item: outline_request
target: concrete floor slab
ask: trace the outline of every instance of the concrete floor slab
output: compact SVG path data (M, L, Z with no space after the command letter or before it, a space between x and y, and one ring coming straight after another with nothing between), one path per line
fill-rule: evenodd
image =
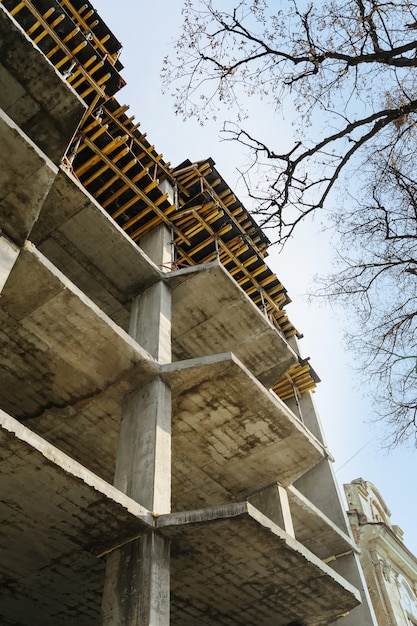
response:
M162 278L158 268L84 189L76 179L63 168L61 168L44 204L38 220L30 234L30 239L42 252L51 261L110 317L124 329L128 329L131 298Z
M15 243L19 245L23 244L39 214L41 207L57 173L57 168L4 112L0 108L0 133L2 140L0 154L0 229Z
M173 509L178 510L239 500L253 492L275 481L288 485L325 457L325 451L323 447L277 396L265 388L231 353L169 364L161 366L161 377L171 385L172 393Z
M40 253L32 245L22 250L3 289L0 332L0 398L2 408L15 417L30 424L35 430L37 424L46 438L65 450L73 449L73 456L95 469L111 461L108 473L114 472L114 448L120 419L121 405L124 395L158 373L157 364L139 345L105 315ZM79 436L84 426L89 436L90 451Z
M55 164L59 164L87 107L82 100L34 44L0 3L0 83L2 87L0 91L0 106L21 128L26 135L39 146Z
M274 327L222 266L216 262L172 272L166 278L173 292L172 340L173 344L173 354L176 360L181 360L229 351L234 353L251 372L266 386L270 387L296 362L298 357L278 330Z
M358 605L360 601L359 592L345 580L248 503L244 502L228 506L160 516L156 523L162 534L171 540L171 625L176 626L218 625L231 626L281 626L296 620L310 626L329 624L342 614Z
M81 624L87 626L99 623L100 602L104 573L104 560L98 557L103 553L148 531L152 524L152 517L149 511L114 488L5 413L0 410L0 444L1 456L0 493L0 618L1 624L17 623L22 625L41 626L48 624Z

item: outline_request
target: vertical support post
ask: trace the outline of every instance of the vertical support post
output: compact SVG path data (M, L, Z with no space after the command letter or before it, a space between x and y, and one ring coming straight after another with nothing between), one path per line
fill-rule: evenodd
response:
M116 487L151 511L158 514L170 512L171 490L171 389L157 376L125 396L123 404L114 483ZM169 542L150 528L143 536L117 549L107 557L105 581L102 606L102 626L169 626L169 595L170 583ZM171 292L162 280L137 297L133 303L129 331L132 337L157 360L164 363L171 361ZM147 241L147 250L151 260L163 259L170 239L169 230L164 226Z
M169 626L169 544L165 539L152 532L120 548L108 557L102 608L102 626Z
M172 252L172 239L170 230L164 223L152 230L141 238L139 243L140 247L151 260L158 266L161 271L166 272L171 270Z
M167 285L160 281L135 298L132 303L130 320L129 333L139 344L161 363L166 363L171 362L171 291Z
M158 377L130 393L124 400L114 483L117 488L150 510L159 514L170 512L171 480L171 395L169 387Z

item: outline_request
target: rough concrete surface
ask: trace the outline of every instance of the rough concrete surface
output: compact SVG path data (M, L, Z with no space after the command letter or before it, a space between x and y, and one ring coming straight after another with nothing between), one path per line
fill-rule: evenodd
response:
M40 54L33 43L13 18L10 17L4 7L0 4L0 86L0 106L56 165L60 163L65 151L73 136L86 108L84 103L44 55Z
M160 517L156 522L163 535L171 539L171 582L172 607L171 624L177 626L218 625L237 626L283 626L297 619L309 626L328 624L340 614L355 607L359 602L359 594L351 585L247 502L228 506Z

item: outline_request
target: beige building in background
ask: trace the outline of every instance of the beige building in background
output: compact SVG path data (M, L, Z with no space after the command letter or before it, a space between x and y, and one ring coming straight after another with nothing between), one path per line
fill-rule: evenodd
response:
M360 558L367 585L379 626L417 626L417 558L409 551L404 543L402 530L391 522L391 513L374 484L359 478L344 486L348 504L348 515L355 540L361 550Z

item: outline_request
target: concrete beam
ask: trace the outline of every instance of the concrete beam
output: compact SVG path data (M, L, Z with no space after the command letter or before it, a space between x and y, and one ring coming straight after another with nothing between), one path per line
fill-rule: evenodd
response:
M0 407L21 420L28 420L34 430L108 480L112 480L115 466L115 453L122 402L125 395L159 373L158 365L138 344L105 315L32 245L21 251L2 292L2 307L0 313Z
M0 132L2 143L0 154L0 228L16 245L22 245L26 239L36 220L58 170L52 162L22 131L4 112L0 109Z
M294 529L287 491L277 483L255 493L248 497L248 502L260 511L291 536L295 537Z
M174 360L181 360L229 351L234 353L242 362L265 386L270 387L279 379L298 358L296 354L283 337L220 264L215 262L204 265L180 270L167 274L166 279L173 292L172 338Z
M51 369L54 355L57 360L61 359L79 373L79 380L89 381L100 389L104 389L134 368L139 375L131 379L140 382L147 379L158 372L157 365L150 355L105 315L34 247L29 245L22 250L3 291L2 307L12 327L14 321L31 336L34 345L50 353L49 369ZM54 373L58 390L60 382L65 388L64 374L55 369ZM19 328L14 328L15 332L19 332Z
M140 247L145 253L159 268L163 272L168 272L172 270L173 256L173 245L174 247L173 235L164 223L146 233L141 239L139 243Z
M6 112L22 130L55 164L59 164L83 116L86 106L82 100L29 38L1 4L0 6L0 83L2 87L0 91L0 108Z
M175 626L210 625L217 623L245 624L245 626L258 626L262 624L286 625L292 621L299 621L312 626L329 623L339 615L354 608L359 602L359 594L355 588L249 503L238 503L220 507L160 516L156 521L156 526L171 542L171 624Z
M172 388L172 404L173 505L176 510L218 504L244 497L276 481L286 486L325 457L323 448L277 396L268 390L230 353L169 364L161 365L161 376Z

